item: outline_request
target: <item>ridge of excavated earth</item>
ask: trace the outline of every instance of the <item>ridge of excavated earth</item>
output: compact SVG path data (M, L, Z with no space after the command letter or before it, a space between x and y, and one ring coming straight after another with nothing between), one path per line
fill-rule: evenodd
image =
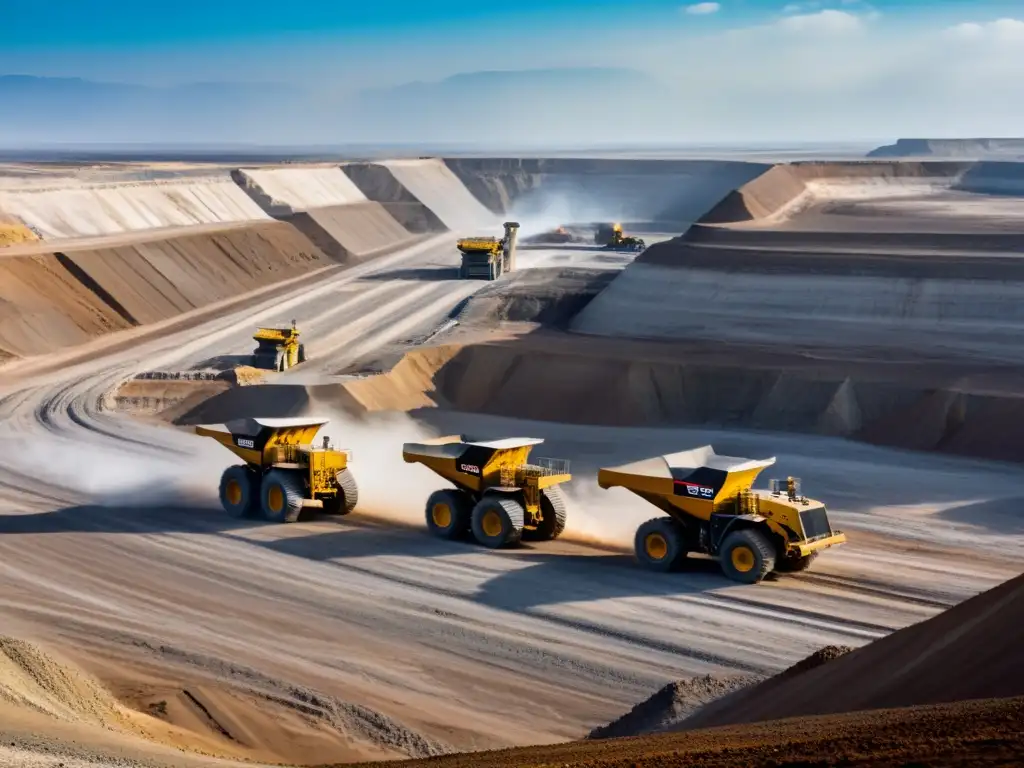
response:
M7 288L0 290L0 617L30 670L50 670L133 724L126 730L63 720L69 690L18 672L18 694L0 719L0 759L215 765L219 759L309 765L413 757L481 766L513 757L441 754L578 740L662 690L673 693L663 727L708 702L725 679L768 679L826 646L850 646L854 652L797 676L820 675L933 616L1020 574L1024 472L1013 460L1013 397L1020 379L1017 307L1018 169L1004 164L805 164L435 158L414 160L264 167L74 169L0 180L0 217L15 241L0 251ZM724 580L713 561L697 559L677 575L646 573L629 554L636 526L658 512L638 498L595 489L597 468L709 443L727 455L776 456L778 473L799 475L850 537L807 572L746 587ZM519 754L574 764L777 764L784 759L823 761L823 728L835 734L835 761L944 759L957 750L993 762L1019 748L1020 700L950 702L928 707L720 731L654 736L649 743L602 739ZM545 437L544 453L573 461L568 530L560 541L501 552L430 538L422 528L423 502L443 481L400 458L402 442L451 433ZM229 517L217 507L215 488L232 455L185 424L255 414L330 416L327 434L352 453L361 507L343 520L314 518L283 527ZM582 245L524 244L517 273L494 283L457 279L456 236L494 233L511 217L540 233L573 222L620 221L651 244L641 256ZM301 328L310 361L253 387L246 369L254 327L294 322Z

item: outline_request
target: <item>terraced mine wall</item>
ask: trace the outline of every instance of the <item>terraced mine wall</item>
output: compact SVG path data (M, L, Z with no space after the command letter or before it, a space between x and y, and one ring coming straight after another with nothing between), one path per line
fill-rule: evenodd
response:
M342 166L343 171L369 200L378 203L397 221L410 232L418 234L437 233L448 231L442 220L420 200L402 185L387 166L371 163L347 163Z
M1024 159L1024 139L1018 138L931 139L921 138L901 138L891 145L884 145L869 152L867 157L961 157L984 158L994 155L1001 156L1013 156L1019 159Z
M965 191L966 182L983 191L995 180L1014 180L1019 170L999 164L862 162L858 163L802 163L775 167L728 194L681 237L652 245L574 320L573 331L600 336L808 346L874 355L894 353L1012 361L1024 359L1019 350L1024 338L1024 278L1017 255L1024 246L1024 206L1011 199Z
M413 244L419 238L408 230L379 203L368 199L354 182L337 166L304 168L239 169L231 173L234 180L265 212L291 224L327 254L342 263L356 263Z
M334 385L304 386L251 386L218 394L181 417L181 423L190 424L236 418L254 409L273 417L303 415L328 406L355 414L388 410L412 411L437 408L531 420L619 427L699 427L757 429L837 436L891 447L1024 462L1024 450L1018 438L1024 426L1024 374L981 367L971 370L930 361L856 363L813 360L781 349L719 348L714 345L663 345L641 342L612 345L597 340L551 336L469 345L444 345L408 352L390 372Z
M51 251L33 256L0 256L0 354L4 359L42 354L70 347L107 333L162 320L335 264L298 231L285 223L267 222L227 230L141 239L115 246L59 250L59 241Z
M772 166L744 162L576 159L501 159L454 158L445 160L446 165L481 202L497 214L518 216L524 225L532 218L542 218L547 226L576 222L609 220L626 222L631 228L652 227L659 230L680 231L705 213L728 192L756 177Z
M13 217L47 241L203 225L232 224L269 220L269 216L254 202L239 190L227 174L206 178L125 183L91 184L69 179L46 183L30 183L20 180L17 188L10 181L0 188L0 212Z

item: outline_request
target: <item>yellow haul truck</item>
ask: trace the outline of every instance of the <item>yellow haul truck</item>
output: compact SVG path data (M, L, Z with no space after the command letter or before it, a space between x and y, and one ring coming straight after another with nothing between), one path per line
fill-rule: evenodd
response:
M197 434L213 438L245 462L225 469L220 484L220 501L228 512L246 517L260 514L269 521L283 523L296 522L304 510L319 510L328 515L346 515L355 508L358 500L358 488L349 468L350 452L332 447L329 437L324 436L319 447L312 445L317 433L328 420L303 418L252 418L214 425L200 425L195 428Z
M252 338L257 342L257 347L253 352L252 363L254 368L277 371L283 371L304 362L306 358L304 344L299 342L299 333L293 321L291 328L259 328Z
M519 226L519 222L504 222L504 237L500 240L494 237L472 237L458 240L456 245L461 254L460 278L464 279L481 278L494 281L505 272L514 271Z
M624 487L660 509L668 515L652 519L639 527L634 542L637 557L644 565L665 572L679 567L689 552L718 556L723 573L737 581L756 584L772 571L798 571L806 569L821 550L846 542L846 535L832 529L824 503L802 496L797 478L771 482L770 491L751 488L758 475L776 459L754 460L718 455L710 445L599 471L598 481L601 488Z
M472 441L463 436L448 436L424 443L406 443L403 447L403 459L408 463L420 463L455 485L454 489L437 490L429 498L426 505L426 522L429 530L437 536L453 540L467 538L470 534L479 543L490 548L510 546L522 540L533 541L553 540L565 529L567 506L559 485L570 480L569 462L559 459L528 459L532 448L544 440L533 438L511 438L489 441Z

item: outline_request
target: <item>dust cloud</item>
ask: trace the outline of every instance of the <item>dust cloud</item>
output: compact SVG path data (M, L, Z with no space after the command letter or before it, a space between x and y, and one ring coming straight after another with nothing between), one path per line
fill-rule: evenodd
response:
M608 547L632 549L636 529L645 521L661 514L658 510L622 488L600 489L594 477L583 477L564 487L569 503L567 526L562 538Z
M604 221L619 221L627 218L624 207L582 198L580 196L567 193L548 192L543 194L528 195L514 203L508 217L521 223L520 237L532 237L553 230L565 225Z
M90 444L56 435L35 433L29 441L22 436L0 435L0 448L5 454L5 469L31 479L68 502L83 502L109 506L149 507L202 502L209 495L212 487L215 500L221 472L233 461L230 453L209 440L183 435L171 445L160 448L134 446L129 442L97 441Z
M359 488L358 512L407 524L422 524L426 499L435 490L451 486L448 482L421 465L406 463L401 455L404 442L422 442L439 436L404 413L388 412L359 419L329 408L316 408L317 413L331 420L319 433L330 436L332 444L339 448L350 450L351 469Z

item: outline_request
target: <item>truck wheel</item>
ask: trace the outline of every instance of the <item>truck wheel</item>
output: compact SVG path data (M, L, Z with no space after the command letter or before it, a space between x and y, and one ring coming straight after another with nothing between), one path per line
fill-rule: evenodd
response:
M519 543L522 535L525 516L525 509L520 503L511 498L495 495L488 495L476 504L472 511L471 526L474 537L479 543L489 548L495 549Z
M727 577L739 582L749 584L758 583L775 568L776 552L769 538L761 532L751 527L728 534L719 552L721 568Z
M306 362L306 353L304 344L300 344L298 347L297 356L297 363L301 364Z
M780 572L799 572L807 570L820 553L814 552L810 554L802 557L795 557L783 556L776 559L776 570Z
M472 499L462 491L450 489L436 491L427 499L425 514L428 530L438 537L450 540L464 540L470 532L473 507Z
M219 493L222 505L228 513L245 517L251 516L255 510L258 485L258 479L255 472L246 465L237 465L226 468L221 478Z
M301 478L298 473L280 469L272 469L264 476L261 486L261 506L265 520L280 523L292 523L298 520L302 510L302 502L304 498L304 491Z
M639 527L635 536L634 545L636 556L643 565L650 569L662 572L668 572L678 569L686 558L687 552L685 531L679 523L667 516L650 519Z
M561 488L554 486L541 491L541 504L542 520L535 530L524 529L522 533L523 540L530 541L547 541L555 539L562 534L566 526L567 518L567 503Z

